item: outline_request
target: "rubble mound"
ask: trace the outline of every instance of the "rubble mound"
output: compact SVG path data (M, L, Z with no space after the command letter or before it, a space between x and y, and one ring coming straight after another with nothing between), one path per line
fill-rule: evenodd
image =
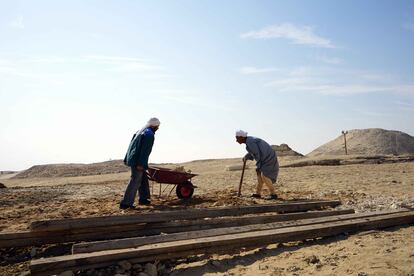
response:
M293 150L286 144L280 144L280 146L276 145L273 145L271 146L273 150L275 150L277 154L277 156L303 156L303 155Z
M398 131L388 130L377 128L373 128L369 129L356 129L348 131L346 135L348 154L353 155L414 155L414 137L406 133ZM344 138L342 134L335 139L319 147L307 155L310 157L334 155L345 155L344 144Z

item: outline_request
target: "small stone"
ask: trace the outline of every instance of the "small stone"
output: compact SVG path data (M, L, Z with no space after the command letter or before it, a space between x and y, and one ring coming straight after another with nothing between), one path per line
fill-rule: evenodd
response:
M290 266L292 267L287 268L287 271L291 272L295 272L301 269L295 266Z
M150 276L157 276L158 273L157 268L154 264L150 263L147 263L145 266L144 272L148 274Z
M320 263L318 263L314 266L318 269L320 269L323 265Z
M132 266L131 263L130 263L127 261L122 261L118 262L118 264L122 269L126 271L130 270Z
M308 264L315 264L320 262L320 260L314 255L313 255L306 257L305 260Z
M34 258L37 254L37 248L35 247L33 247L30 252L31 259L32 258Z
M369 275L365 272L358 272L358 274L356 275L361 276L365 276Z
M74 275L72 271L68 270L69 271L65 271L63 272L58 274L58 276L73 276Z
M269 266L268 265L260 264L259 266L259 270L265 270L269 269Z
M395 203L394 202L391 206L391 209L397 209L400 207ZM364 271L364 273L365 273L365 272Z
M138 271L142 271L143 269L143 268L141 264L135 264L132 266L133 270Z
M220 267L221 266L220 262L216 260L213 260L212 259L211 264L216 267Z

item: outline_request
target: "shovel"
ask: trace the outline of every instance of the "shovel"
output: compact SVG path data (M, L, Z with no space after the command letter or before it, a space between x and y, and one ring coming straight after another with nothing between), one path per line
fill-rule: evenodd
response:
M241 189L244 175L246 163L247 160L245 158L243 161L243 166L242 171L241 178L238 191L238 197L242 196L241 195Z

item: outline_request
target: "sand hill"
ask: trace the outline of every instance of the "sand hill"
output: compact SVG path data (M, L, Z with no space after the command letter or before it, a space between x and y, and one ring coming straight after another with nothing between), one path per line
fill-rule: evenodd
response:
M377 128L370 129L360 129L350 130L346 136L347 142L348 154L353 155L414 155L414 137L399 131L386 130ZM333 155L344 155L344 140L342 134L335 139L319 147L307 155L307 156L311 157Z
M129 171L129 167L125 166L122 160L113 160L104 162L88 164L59 164L37 165L30 168L20 173L12 178L20 178L43 177L61 177L80 176L95 175L115 173L121 172L125 172Z

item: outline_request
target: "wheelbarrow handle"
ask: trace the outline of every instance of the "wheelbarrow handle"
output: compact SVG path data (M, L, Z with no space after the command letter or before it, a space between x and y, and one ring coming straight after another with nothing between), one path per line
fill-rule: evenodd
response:
M246 161L248 160L244 159L243 160L243 165L241 177L238 190L238 197L242 196L241 195L241 189L244 176L245 169L246 165Z

